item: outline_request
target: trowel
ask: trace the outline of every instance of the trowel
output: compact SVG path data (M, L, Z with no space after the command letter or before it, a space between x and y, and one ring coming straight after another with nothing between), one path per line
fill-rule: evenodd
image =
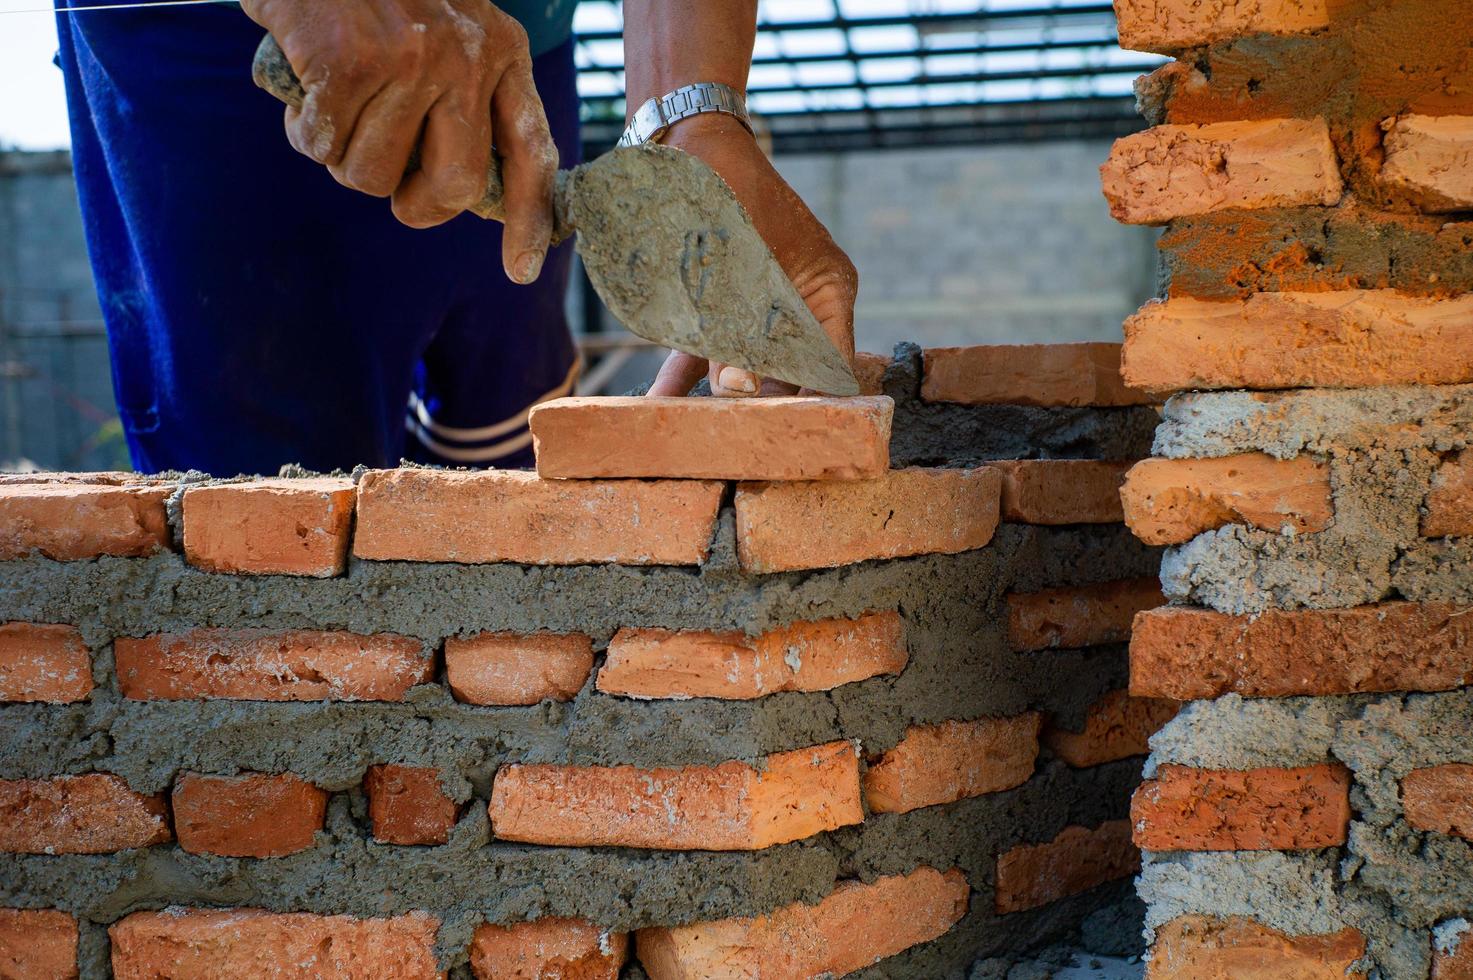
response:
M577 233L577 247L590 280L611 313L633 333L664 346L830 395L855 395L860 392L852 367L824 332L721 177L698 158L669 147L648 145L617 149L569 171L558 171L554 200L554 244ZM267 34L257 51L252 71L256 84L289 105L300 107L306 93L275 39ZM493 151L485 196L471 211L484 218L505 221L500 160Z

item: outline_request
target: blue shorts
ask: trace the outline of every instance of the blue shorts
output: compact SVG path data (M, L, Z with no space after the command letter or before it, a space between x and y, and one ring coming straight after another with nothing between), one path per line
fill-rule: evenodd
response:
M517 286L501 270L501 226L466 214L434 230L413 230L396 223L386 202L340 187L323 167L292 151L283 133L282 106L250 81L251 59L263 32L234 5L90 13L59 17L60 61L66 77L76 175L89 248L109 339L115 395L134 465L141 471L198 469L217 474L273 473L289 462L319 470L396 464L401 458L469 466L523 466L531 460L526 410L540 399L570 391L577 355L564 313L572 244L553 250L536 284ZM580 160L576 79L571 40L535 59L534 74L565 167Z

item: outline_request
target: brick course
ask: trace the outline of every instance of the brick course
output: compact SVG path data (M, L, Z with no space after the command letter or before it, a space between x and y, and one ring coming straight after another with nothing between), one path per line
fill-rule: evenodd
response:
M1351 776L1343 766L1332 764L1286 769L1264 768L1246 771L1202 770L1173 764L1160 766L1155 777L1144 782L1133 797L1131 812L1136 842L1143 850L1170 851L1298 850L1328 847L1345 844L1350 816L1349 792Z
M1030 713L1009 718L943 722L937 725L910 726L901 742L870 765L864 777L865 799L872 813L901 813L1013 788L1031 778L1039 748L1040 714Z
M443 792L439 770L391 764L371 766L365 775L364 790L368 798L372 835L378 842L401 845L439 845L447 843L458 814L458 806Z
M0 908L0 975L7 980L72 980L79 975L77 959L79 932L76 920L72 915L56 910L27 910Z
M162 796L146 796L132 791L124 780L107 772L42 779L0 780L0 851L42 854L102 854L171 841L165 801Z
M1003 521L1043 525L1120 523L1123 519L1120 488L1130 462L1088 460L1015 460L990 464L1002 472L1001 513Z
M1230 524L1241 524L1273 532L1313 533L1325 529L1334 518L1328 465L1306 456L1280 460L1259 452L1212 459L1149 459L1136 464L1127 475L1121 492L1127 524L1140 539L1151 545L1183 544L1198 534Z
M469 952L471 970L477 980L617 980L628 955L629 939L627 934L610 932L584 921L565 918L548 918L508 925L483 924L475 930Z
M1410 115L1396 120L1384 138L1385 161L1380 175L1390 186L1408 196L1421 210L1434 213L1473 210L1473 116L1432 116Z
M1255 0L1249 3L1191 0L1115 0L1120 45L1126 49L1169 53L1238 36L1258 34L1293 34L1324 28L1330 25L1330 3L1326 0Z
M183 494L184 549L188 562L207 571L248 574L278 574L327 577L344 573L356 493L352 479L314 478L257 480L241 483L189 487Z
M28 483L0 485L0 560L39 556L63 561L88 559L103 556L141 557L169 549L171 540L164 504L172 489L166 487Z
M1366 973L1350 969L1366 952L1365 938L1351 927L1326 935L1291 936L1247 919L1186 915L1157 927L1146 974L1147 980L1244 980L1258 978L1281 980L1364 980Z
M587 681L594 662L591 638L585 635L542 633L527 635L500 632L447 638L445 645L446 678L455 698L466 703L485 705L534 705L544 700L567 701L575 697Z
M1109 692L1089 707L1082 732L1073 732L1050 724L1044 733L1043 744L1073 768L1085 768L1149 753L1149 737L1160 729L1178 713L1179 703L1170 700L1131 697L1126 690Z
M1150 404L1150 395L1126 387L1120 375L1121 344L1092 342L1042 345L987 345L926 349L923 353L922 399L926 401L975 405L1008 404L1048 407L1115 407Z
M1009 644L1016 651L1037 651L1055 648L1072 648L1121 642L1130 638L1133 618L1140 611L1157 607L1165 603L1157 578L1143 578L1080 586L1067 586L1034 593L1012 593L1006 596Z
M237 776L216 776L185 773L174 784L171 801L179 845L186 853L258 858L282 857L313 847L315 834L323 828L328 794L293 774L248 774Z
M90 653L78 629L72 626L28 623L6 623L0 626L0 702L34 702L68 703L86 699L93 687Z
M1473 765L1455 763L1414 770L1401 780L1402 802L1407 823L1419 830L1454 835L1473 841Z
M1100 885L1134 875L1140 868L1140 852L1132 840L1130 821L1125 820L1108 821L1096 828L1069 826L1049 842L1014 847L998 856L993 907L997 913L1004 914L1036 908L1087 891Z

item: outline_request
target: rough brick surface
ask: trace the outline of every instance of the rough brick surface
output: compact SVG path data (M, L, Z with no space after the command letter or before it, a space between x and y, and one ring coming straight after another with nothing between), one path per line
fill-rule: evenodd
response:
M892 361L892 356L866 352L857 352L853 362L853 367L860 389L861 396L873 396L882 394L884 375Z
M401 845L438 845L447 843L456 820L458 807L443 791L439 770L388 764L371 766L365 775L364 788L367 795L373 838L379 842Z
M1132 697L1124 690L1109 692L1089 707L1082 732L1074 732L1050 725L1043 736L1043 743L1057 756L1073 768L1086 768L1134 756L1146 755L1149 750L1149 738L1177 714L1180 704L1170 700Z
M433 680L433 659L425 655L420 641L391 634L360 635L342 632L299 630L281 632L266 630L197 629L175 634L163 634L142 638L118 638L114 645L119 686L125 697L137 699L180 699L223 698L270 701L347 700L400 701L410 687Z
M1473 938L1465 931L1460 933L1455 945L1440 943L1434 939L1433 962L1430 980L1473 980Z
M1016 651L1035 651L1053 648L1073 648L1120 642L1130 638L1133 617L1140 611L1154 608L1166 602L1156 578L1141 578L1080 586L1067 586L1034 593L1010 593L1007 598L1009 644Z
M1259 452L1210 459L1149 459L1136 464L1130 471L1121 490L1126 522L1139 539L1151 545L1181 544L1206 531L1230 524L1242 524L1274 532L1290 529L1296 533L1317 532L1328 526L1334 516L1328 466L1305 455L1281 460Z
M172 808L180 847L188 853L257 858L280 857L313 847L315 833L323 828L328 794L304 780L291 774L248 774L237 776L211 776L187 773L177 778L172 791Z
M794 623L753 637L737 632L674 631L659 629L620 629L611 641L596 685L601 692L643 698L705 697L731 699L751 699L782 691L822 691L871 677L901 672L907 661L903 622L896 612L870 614L854 620L838 619Z
M36 555L59 560L81 560L105 555L138 557L169 549L170 535L165 512L165 501L172 491L168 487L33 483L0 485L0 561Z
M1184 389L1331 387L1340 388L1403 384L1452 384L1473 381L1473 294L1449 300L1410 296L1388 290L1349 290L1319 293L1260 293L1241 301L1209 301L1186 298L1151 303L1126 321L1123 370L1130 384L1161 393Z
M1170 0L1115 0L1120 46L1129 50L1169 53L1243 35L1260 34L1293 34L1327 27L1330 23L1330 0Z
M1384 140L1385 160L1380 175L1389 185L1407 195L1425 211L1442 212L1473 210L1473 116L1428 116L1412 115L1399 118L1387 133Z
M587 635L542 633L527 635L508 633L484 633L468 637L447 637L445 649L447 679L455 699L468 703L486 705L533 705L545 700L569 701L582 689L593 667L592 640Z
M1148 611L1137 618L1131 644L1131 691L1138 696L1188 700L1214 698L1229 692L1262 697L1449 690L1473 683L1473 624L1464 607L1453 604L1390 602L1370 606L1333 610L1268 611L1256 617L1232 616L1203 609L1165 608Z
M311 479L264 479L242 483L192 487L183 494L184 550L192 565L214 572L331 577L345 570L356 491L352 479L315 478Z
M548 918L509 925L483 924L476 929L469 951L471 969L477 980L617 980L628 953L628 934L608 932L589 922L566 918Z
M1014 788L1032 776L1039 748L1040 714L1029 713L1009 718L943 722L935 725L909 727L902 741L870 765L864 777L865 798L872 813L903 812Z
M74 916L55 910L24 910L0 908L0 976L8 980L71 980L78 977L77 951L79 932Z
M122 778L105 772L45 779L0 780L0 851L26 853L63 854L98 854L148 846L172 840L165 802L161 796L146 796L133 792Z
M885 396L842 398L777 397L767 398L620 397L565 397L535 406L529 415L539 475L545 478L662 478L752 480L847 480L876 478L888 470L893 401Z
M690 565L701 563L708 554L722 493L722 483L707 481L546 481L531 473L516 471L463 472L414 469L368 471L360 481L354 554L365 559L476 563Z
M1473 764L1443 764L1435 767L1413 770L1401 780L1402 802L1407 822L1419 830L1456 835L1473 841Z
M1220 919L1189 914L1157 927L1146 974L1147 980L1364 980L1365 974L1350 967L1366 953L1366 939L1352 927L1327 935L1290 936L1245 918Z
M1127 462L1087 460L1015 460L991 464L1002 472L1001 513L1004 521L1044 525L1119 523L1123 518L1120 489L1126 470L1132 465Z
M1426 501L1426 511L1422 523L1421 534L1430 537L1473 535L1473 450L1463 450L1442 463L1434 475L1431 490Z
M1154 778L1143 783L1133 797L1131 811L1136 843L1144 850L1169 851L1298 850L1340 845L1346 842L1350 814L1349 793L1351 778L1348 770L1336 763L1288 769L1265 768L1246 771L1201 770L1177 765L1162 765Z
M1188 125L1162 125L1118 139L1101 171L1105 196L1115 219L1128 224L1162 224L1175 218L1205 214L1232 208L1254 209L1308 205L1334 205L1340 200L1343 187L1328 127L1323 119L1275 119Z
M0 702L35 702L68 703L86 698L93 686L89 651L79 631L73 626L23 623L0 624Z
M418 912L392 918L374 919L294 913L277 914L253 909L223 910L169 910L161 912L136 912L109 928L114 976L119 980L214 980L221 977L283 980L438 980L444 976L433 953L438 920Z
M664 849L757 850L863 821L855 746L843 741L769 756L764 771L738 761L709 766L646 770L630 766L586 767L560 765L514 765L503 767L495 777L489 809L494 833L499 839L568 846L620 846Z
M922 398L926 401L974 405L1007 404L1053 407L1118 407L1151 403L1148 394L1126 388L1120 373L1121 344L1093 342L1049 345L987 345L928 349L923 352Z
M1002 914L1036 908L1088 890L1105 883L1134 875L1140 868L1140 852L1132 840L1129 820L1108 821L1094 829L1078 826L1067 827L1053 840L1039 844L1017 846L1000 855L997 862L994 898L995 911Z
M937 553L949 554L983 547L990 541L998 523L1001 476L995 469L984 467L968 470L917 468L895 470L880 479L859 482L739 483L734 503L739 561L746 571L760 573L840 566L867 560Z
M880 878L869 884L849 880L816 905L791 904L765 916L642 930L637 934L638 958L651 980L707 980L720 977L783 978L843 976L946 933L966 912L970 886L957 869L942 873L928 867L907 875Z

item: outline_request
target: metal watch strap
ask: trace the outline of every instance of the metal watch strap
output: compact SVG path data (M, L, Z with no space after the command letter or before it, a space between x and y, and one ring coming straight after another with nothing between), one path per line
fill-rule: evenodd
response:
M674 122L704 113L718 112L733 116L750 132L752 128L747 111L745 98L730 86L714 82L701 82L682 86L663 96L649 99L636 110L618 143L621 148L656 141Z

